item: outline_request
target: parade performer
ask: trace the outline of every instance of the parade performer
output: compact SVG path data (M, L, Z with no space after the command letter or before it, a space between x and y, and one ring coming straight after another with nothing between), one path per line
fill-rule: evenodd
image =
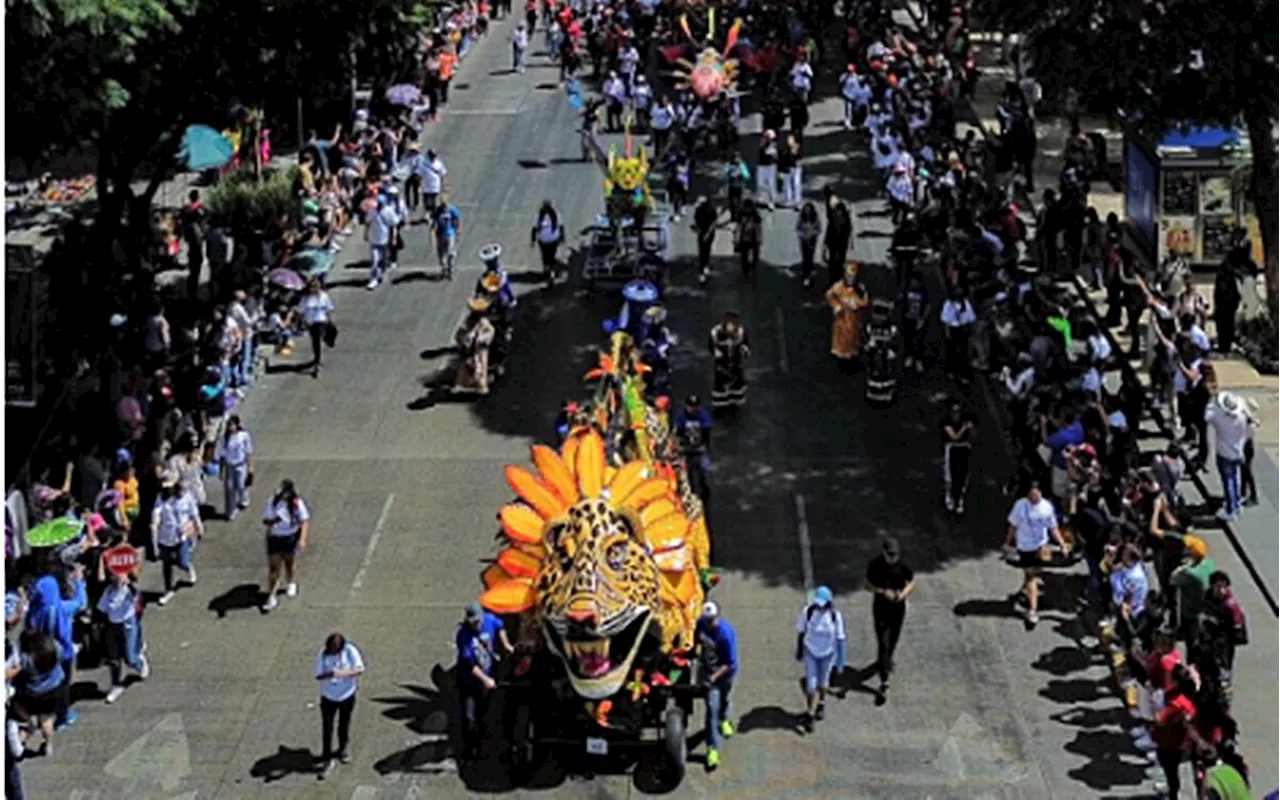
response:
M646 377L646 399L652 401L659 395L669 394L671 369L670 360L670 351L678 342L678 338L667 326L667 311L662 305L654 305L645 311L644 318L646 330L645 335L640 341L640 348L643 361L651 370Z
M697 55L696 62L670 54L669 60L674 61L678 68L674 72L678 89L690 91L699 101L711 101L726 93L732 93L736 86L739 70L739 61L728 57L737 45L743 23L741 19L735 21L728 32L723 50L718 50L710 44L716 32L715 10L711 8L708 12L708 31L706 36L707 46ZM686 15L680 18L681 29L691 42L695 42Z
M750 353L749 340L738 311L729 311L724 314L722 321L711 329L709 336L709 344L714 363L714 377L712 393L712 406L716 411L745 404L747 390L745 362Z
M846 265L844 278L830 287L826 293L826 300L833 313L831 352L838 359L842 366L847 368L860 355L862 340L862 313L870 304L869 292L859 279L859 263L850 260Z
M631 118L625 124L623 155L619 156L615 148L611 146L606 165L606 178L604 184L606 203L610 218L617 226L625 220L631 220L636 227L642 226L644 214L652 207L653 202L649 192L647 180L649 169L648 153L642 144L636 151L631 133Z
M455 333L455 340L459 349L459 358L453 391L457 393L464 392L473 392L483 395L489 394L490 349L495 341L496 329L486 315L494 302L488 297L472 297L468 304L468 311Z
M606 319L602 324L605 334L612 335L618 332L628 333L635 341L642 342L647 336L646 312L659 301L660 294L656 284L646 280L633 280L624 285L622 290L623 304L616 319Z
M479 257L484 265L484 272L478 280L473 294L480 297L494 295L494 300L504 311L516 308L517 300L508 275L501 263L502 246L496 243L490 243L479 250Z
M871 404L885 406L892 404L896 398L900 358L897 344L898 328L894 321L896 308L893 301L878 299L872 302L870 319L867 326L867 344L866 353L867 379L865 391L866 400Z

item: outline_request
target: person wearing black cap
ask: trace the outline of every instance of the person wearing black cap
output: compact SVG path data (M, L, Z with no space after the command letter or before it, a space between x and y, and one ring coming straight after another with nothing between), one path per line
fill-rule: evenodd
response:
M474 755L479 745L479 723L484 717L485 702L496 685L492 676L498 657L498 646L507 654L515 652L502 621L498 616L487 611L476 601L466 605L464 621L459 624L455 640L458 658L456 676L460 697L465 747L468 756Z
M884 540L881 553L869 563L865 578L865 588L873 594L873 620L877 643L877 665L880 681L879 692L882 703L889 689L889 681L893 668L893 658L905 618L906 602L916 587L913 570L901 559L897 540L891 537Z

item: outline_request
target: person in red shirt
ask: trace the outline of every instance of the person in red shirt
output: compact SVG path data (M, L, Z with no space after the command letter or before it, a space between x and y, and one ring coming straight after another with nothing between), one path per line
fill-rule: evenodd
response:
M1171 631L1161 629L1153 638L1154 650L1145 658L1144 667L1148 676L1148 683L1154 691L1168 692L1174 687L1173 678L1174 670L1183 664L1181 655L1176 648L1176 639Z
M1198 712L1193 698L1196 691L1195 676L1184 666L1178 665L1170 675L1171 689L1166 693L1164 706L1156 712L1152 725L1151 735L1157 747L1157 759L1165 774L1167 796L1173 800L1180 796L1180 771L1182 762L1190 757L1193 747L1202 752L1213 752L1213 747L1202 735L1197 726Z

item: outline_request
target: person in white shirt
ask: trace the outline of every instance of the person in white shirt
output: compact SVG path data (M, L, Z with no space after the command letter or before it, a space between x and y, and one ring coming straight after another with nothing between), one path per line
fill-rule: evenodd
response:
M1052 540L1065 555L1068 549L1060 531L1054 507L1043 495L1038 483L1032 482L1025 496L1016 500L1007 517L1007 532L1004 550L1011 555L1016 554L1016 563L1023 571L1022 593L1027 600L1027 625L1035 625L1038 620L1039 585L1036 573L1043 564L1042 553Z
M365 240L370 244L370 277L366 288L370 290L377 288L391 263L391 250L395 230L399 223L399 217L393 204L384 199L379 199L376 208L370 213L365 232ZM434 209L434 198L431 205Z
M639 62L639 55L637 50L630 41L625 41L619 49L618 56L618 69L629 93L635 86L637 69Z
M231 415L228 419L224 433L219 444L217 460L220 467L224 484L225 510L225 518L229 521L233 520L239 511L248 508L251 502L250 488L252 484L253 466L252 460L253 448L251 435L244 427L238 415Z
M251 310L248 303L248 294L243 290L237 290L227 309L227 318L237 325L241 333L241 348L235 363L236 380L241 385L247 385L252 382L256 366L257 330L259 315L256 309Z
M1238 397L1228 392L1221 392L1208 406L1205 413L1205 421L1214 434L1216 462L1224 494L1224 505L1217 513L1218 519L1233 520L1238 518L1241 508L1241 479L1242 467L1245 460L1245 450L1255 424Z
M519 23L515 31L511 36L512 54L512 72L522 74L526 72L526 53L529 43L529 36L524 23Z
M948 298L943 304L940 311L940 319L944 327L945 343L946 347L945 360L947 373L962 379L967 379L971 368L968 355L968 345L971 329L976 320L976 313L972 303L962 290L952 287Z
M311 364L313 377L318 376L322 361L322 350L325 338L333 321L334 304L318 279L312 279L308 287L308 292L298 304L297 311L308 331L310 338L313 358Z
M362 653L340 633L334 632L327 637L324 646L317 655L313 674L320 685L320 705L322 724L322 747L320 780L324 780L332 771L338 762L347 763L351 760L349 745L350 726L358 689L358 681L367 669ZM336 720L337 751L332 750Z
M649 123L649 111L653 101L653 95L652 88L647 82L643 75L637 75L632 86L631 101L637 126L641 130L646 130Z
M179 474L171 471L162 478L161 496L153 509L151 523L151 534L161 557L164 592L157 602L161 606L166 605L175 595L174 566L187 572L189 585L195 585L197 580L192 551L195 541L203 536L203 525L197 503L191 495L181 490Z
M610 72L602 87L602 92L606 102L606 132L617 132L622 130L622 116L627 96L626 83L614 72Z
M813 68L803 56L792 66L790 73L790 83L792 90L807 104L814 76Z
M663 96L658 104L654 106L649 120L652 136L653 153L655 160L663 157L669 140L669 134L676 121L676 110L669 96Z
M421 162L420 175L424 209L424 222L433 219L440 195L444 192L447 186L448 168L433 149L428 149L425 157Z
M801 611L796 622L797 641L796 648L796 660L804 662L805 674L806 711L802 721L806 729L811 732L815 721L823 720L825 713L825 699L832 671L842 672L845 666L846 630L843 615L833 607L833 592L827 586L818 586L814 591L812 599Z
M112 686L105 698L106 704L114 704L122 695L124 690L123 669L126 665L135 671L140 679L146 680L150 673L150 667L143 650L142 628L136 613L140 592L125 574L113 574L110 583L103 592L97 604L97 610L105 616L108 624L107 635L107 660Z
M277 596L283 582L287 596L294 597L299 593L296 578L296 556L306 548L310 529L310 512L306 504L298 494L292 480L286 479L281 482L279 490L270 499L262 520L266 530L266 545L269 575L267 596L262 607L263 613L269 613L278 605Z
M857 122L860 114L865 114L870 98L870 93L861 77L857 73L855 65L851 63L847 66L845 74L840 78L841 93L844 103L844 111L843 124L846 129L852 129Z

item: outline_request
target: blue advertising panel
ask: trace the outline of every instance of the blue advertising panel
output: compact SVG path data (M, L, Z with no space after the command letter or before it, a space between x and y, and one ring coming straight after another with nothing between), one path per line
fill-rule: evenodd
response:
M1125 142L1125 213L1138 236L1139 242L1154 255L1154 247L1157 240L1157 225L1159 173L1157 163L1140 145L1130 138Z

